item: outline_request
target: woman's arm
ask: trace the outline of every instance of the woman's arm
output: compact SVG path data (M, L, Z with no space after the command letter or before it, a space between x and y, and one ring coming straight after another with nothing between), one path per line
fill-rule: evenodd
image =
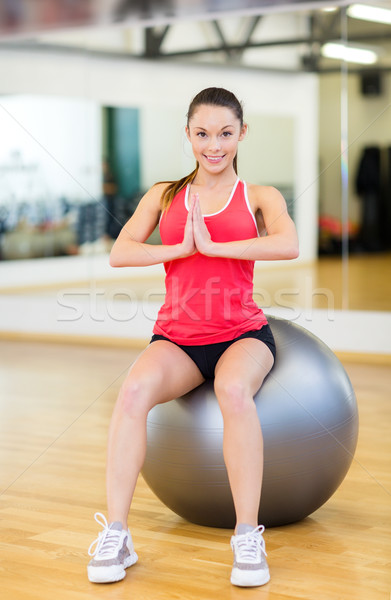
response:
M285 200L279 191L273 187L259 186L249 186L249 196L250 204L257 210L261 211L266 230L267 236L229 242L219 243L212 241L201 214L199 203L195 199L194 216L194 233L197 249L204 255L246 260L280 260L297 258L299 251L298 239L295 226L288 213Z
M110 255L110 266L115 267L146 266L165 262L190 255L195 252L193 233L192 211L190 210L185 229L184 239L181 244L169 245L156 245L145 243L154 230L159 221L160 213L160 200L162 192L166 184L157 184L146 193L140 201L133 215L122 229L112 248Z

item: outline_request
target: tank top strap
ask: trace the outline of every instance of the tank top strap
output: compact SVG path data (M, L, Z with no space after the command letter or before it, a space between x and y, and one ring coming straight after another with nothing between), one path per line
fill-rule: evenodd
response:
M237 209L243 205L244 193L244 183L239 177L234 185L232 192L232 196L229 203L229 208Z
M252 211L248 196L247 183L243 180L239 179L235 189L235 191L231 201L229 205L229 210L247 210L254 224L258 233L258 228L256 220L254 215Z

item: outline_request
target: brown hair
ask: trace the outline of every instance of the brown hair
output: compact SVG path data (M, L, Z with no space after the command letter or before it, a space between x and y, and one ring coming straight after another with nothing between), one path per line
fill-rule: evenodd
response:
M210 87L203 90L194 97L190 104L187 115L187 125L189 128L189 122L199 106L204 105L209 105L230 108L234 113L240 122L241 128L243 125L243 109L241 104L233 93L223 88ZM198 171L199 165L197 161L196 168L190 174L177 181L161 182L159 183L169 183L162 193L161 202L161 207L162 211L168 209L175 195L193 181ZM233 168L237 174L237 154L233 162Z

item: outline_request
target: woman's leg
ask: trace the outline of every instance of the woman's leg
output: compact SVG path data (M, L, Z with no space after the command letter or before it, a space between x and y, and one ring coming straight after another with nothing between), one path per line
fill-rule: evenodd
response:
M215 389L224 420L224 456L235 507L237 523L244 523L257 527L263 472L263 441L261 428L253 398L273 365L273 355L267 346L259 340L251 338L244 338L234 343L226 350L217 363L215 373Z
M149 410L157 404L168 401L180 396L201 384L205 380L196 365L183 350L171 342L161 340L151 343L133 364L122 386L114 409L109 432L107 462L107 488L108 522L120 521L124 529L127 529L127 518L138 476L144 461L146 449L146 421Z

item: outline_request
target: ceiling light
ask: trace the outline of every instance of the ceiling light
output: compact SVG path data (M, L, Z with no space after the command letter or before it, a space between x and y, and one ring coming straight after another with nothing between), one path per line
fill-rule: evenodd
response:
M324 12L334 12L338 10L338 7L332 6L328 6L330 7L325 7L321 9L323 13Z
M369 5L359 4L353 4L347 8L347 13L349 17L370 21L388 24L391 24L391 10Z
M326 57L336 59L362 64L372 64L376 62L378 57L375 51L366 48L335 42L331 42L323 45L321 49L321 54Z

